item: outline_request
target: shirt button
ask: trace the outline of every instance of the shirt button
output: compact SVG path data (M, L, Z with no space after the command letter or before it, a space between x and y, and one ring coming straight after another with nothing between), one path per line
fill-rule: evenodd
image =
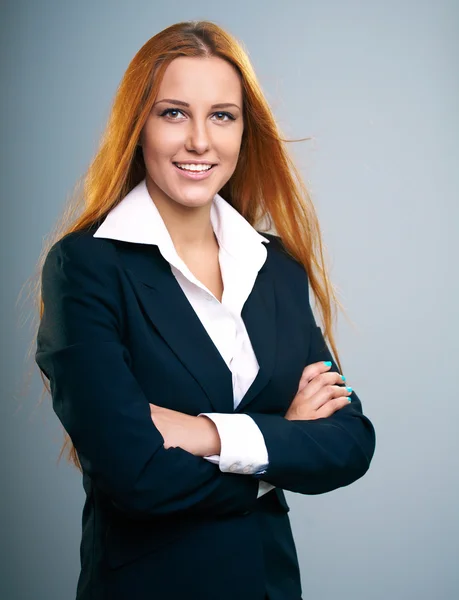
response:
M253 465L251 464L243 468L243 473L250 473L252 471L253 467Z
M229 467L229 469L232 473L233 472L237 471L240 467L241 463L238 461L234 463Z

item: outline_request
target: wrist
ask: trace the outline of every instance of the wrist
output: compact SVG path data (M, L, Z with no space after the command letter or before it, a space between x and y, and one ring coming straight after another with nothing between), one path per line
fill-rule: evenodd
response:
M207 456L216 455L220 455L221 451L221 440L219 435L218 430L213 420L204 415L201 415L197 417L200 421L201 430L204 442L205 453L202 455Z

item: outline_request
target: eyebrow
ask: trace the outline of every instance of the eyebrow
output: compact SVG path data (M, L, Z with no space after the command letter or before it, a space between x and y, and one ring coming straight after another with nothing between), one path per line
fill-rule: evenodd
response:
M155 101L155 105L162 102L166 102L180 106L189 107L190 105L189 103L182 101L174 99L163 99L156 102ZM212 104L211 109L224 108L228 107L233 106L239 109L241 108L237 105L233 103L220 103L216 104Z

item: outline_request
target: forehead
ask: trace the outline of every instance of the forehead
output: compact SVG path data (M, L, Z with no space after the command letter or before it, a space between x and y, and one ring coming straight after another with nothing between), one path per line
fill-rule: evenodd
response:
M195 57L178 57L169 64L166 70L158 92L158 100L164 97L178 99L191 103L200 100L208 101L212 103L225 102L241 102L242 96L242 88L239 76L235 68L226 61L218 57L199 58Z

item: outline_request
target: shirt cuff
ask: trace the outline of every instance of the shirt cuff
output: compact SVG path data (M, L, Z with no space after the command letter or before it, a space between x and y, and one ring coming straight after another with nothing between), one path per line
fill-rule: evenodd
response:
M211 419L216 425L221 441L221 450L220 455L212 455L203 458L218 465L221 471L242 474L255 474L266 469L269 463L267 450L263 434L256 423L249 415L226 413L201 413L197 416L205 416Z

